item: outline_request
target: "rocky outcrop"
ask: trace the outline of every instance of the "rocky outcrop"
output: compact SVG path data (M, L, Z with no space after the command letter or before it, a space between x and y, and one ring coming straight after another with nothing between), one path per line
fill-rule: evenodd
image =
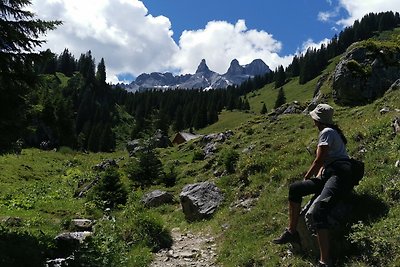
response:
M322 95L321 89L322 85L326 82L329 76L327 74L323 74L319 79L314 90L313 98L311 101L311 102L303 112L305 114L307 114L315 108L318 104L323 102L326 101L326 97L323 93Z
M144 147L142 144L142 141L139 139L134 139L136 140L132 140L127 143L126 148L128 152L130 157L132 157L137 153L141 151L143 151Z
M106 159L104 160L98 164L92 167L96 171L104 171L109 168L112 167L118 167L116 160L112 159Z
M400 77L400 48L389 47L384 46L380 47L373 43L367 43L357 43L350 47L335 69L333 76L332 93L336 103L344 105L356 105L368 103L383 95Z
M141 200L143 204L147 207L156 207L165 204L173 202L173 195L167 192L159 190L156 190L144 195Z
M219 188L214 184L210 182L204 182L202 183L190 184L184 187L180 195L180 199L183 211L187 220L192 221L199 220L211 217L216 210L221 204L224 198Z
M305 109L306 107L302 104L297 101L295 101L291 103L286 103L277 108L268 114L268 116L272 119L276 119L278 116L286 114L298 114L302 113Z
M200 143L201 146L202 144L202 150L204 154L204 158L207 158L214 154L218 149L219 144L223 143L235 134L232 132L234 131L228 130L227 131L220 133L211 134L203 136L200 140L196 141L196 143Z

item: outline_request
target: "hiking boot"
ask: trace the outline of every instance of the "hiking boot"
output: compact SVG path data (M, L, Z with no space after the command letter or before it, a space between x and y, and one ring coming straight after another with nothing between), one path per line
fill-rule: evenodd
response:
M296 243L300 244L300 238L298 232L292 233L286 228L283 234L278 238L273 240L272 242L276 244Z

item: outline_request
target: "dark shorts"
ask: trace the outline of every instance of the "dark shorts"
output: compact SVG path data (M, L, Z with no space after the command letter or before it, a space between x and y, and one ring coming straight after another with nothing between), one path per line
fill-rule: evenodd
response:
M308 180L293 182L289 188L289 201L297 203L301 203L303 197L312 194L316 194L320 196L315 204L314 202L315 207L312 214L316 229L325 229L329 228L328 219L327 219L330 212L337 202L343 198L351 192L354 186L351 175L351 164L347 161L337 161L327 167L326 167L321 178L313 178Z

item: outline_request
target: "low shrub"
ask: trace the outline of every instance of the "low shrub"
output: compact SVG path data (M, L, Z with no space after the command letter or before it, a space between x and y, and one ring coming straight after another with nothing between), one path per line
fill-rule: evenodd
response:
M125 171L128 177L132 182L135 187L139 187L144 188L149 186L153 184L157 184L161 181L163 174L162 163L158 157L155 151L151 149L146 149L146 150L139 152L136 159L132 159L126 166Z
M119 205L124 205L127 200L127 191L121 181L120 176L118 172L115 168L108 168L104 173L100 174L101 176L98 183L95 186L89 196L89 199L93 200L99 208L105 209L106 208L115 208Z
M225 169L228 173L234 173L237 162L239 159L239 153L233 149L227 149L223 151L222 152L222 158Z
M192 162L194 162L199 160L203 160L205 156L204 152L200 149L196 149L193 151Z

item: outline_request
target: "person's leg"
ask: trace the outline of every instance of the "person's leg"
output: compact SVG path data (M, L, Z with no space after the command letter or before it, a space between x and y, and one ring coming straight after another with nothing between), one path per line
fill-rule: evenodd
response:
M320 262L323 263L328 263L330 259L330 254L329 256L330 251L330 247L329 230L327 229L320 229L318 230L317 231L317 235L318 243L320 251Z
M283 244L292 242L299 243L300 239L299 235L297 232L297 227L301 206L302 197L311 194L320 192L323 186L323 182L319 179L308 179L310 180L299 181L294 183L290 185L289 190L289 224L282 235L278 238L273 240L274 243L279 244Z
M299 214L300 216L302 198L307 195L313 194L321 192L322 188L323 188L324 184L320 179L307 179L309 180L298 181L291 184L289 188L289 224L288 229L292 232L296 232L298 222Z
M324 186L318 199L314 205L314 210L312 213L313 217L314 225L317 230L317 236L320 252L320 262L327 263L330 261L330 247L329 230L328 216L335 204L346 195L351 192L353 186L347 176L347 175L341 178L336 175L332 175L327 181ZM346 166L343 166L344 171L341 173L345 173L346 169Z
M297 228L298 221L301 208L301 203L297 203L295 202L289 201L289 224L288 229L291 233L295 233Z

